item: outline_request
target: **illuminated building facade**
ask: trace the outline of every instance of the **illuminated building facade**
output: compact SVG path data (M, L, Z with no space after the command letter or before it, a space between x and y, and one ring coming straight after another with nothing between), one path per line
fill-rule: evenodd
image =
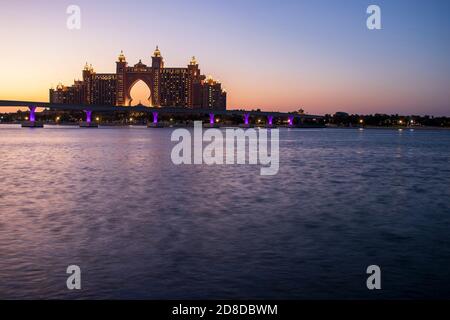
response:
M222 88L221 83L201 74L198 64L194 56L186 68L166 68L160 51L157 47L153 54L151 67L146 65L140 61L133 66L129 66L123 53L120 54L116 63L116 74L96 73L91 65L86 64L83 73L83 80L75 81L73 85L68 87L60 84L56 89L50 89L50 102L55 103L99 105L131 106L138 104L131 98L131 90L136 83L141 80L150 88L150 95L148 99L150 105L156 107L166 107L171 106L193 108L200 108L222 110L226 110L226 93Z

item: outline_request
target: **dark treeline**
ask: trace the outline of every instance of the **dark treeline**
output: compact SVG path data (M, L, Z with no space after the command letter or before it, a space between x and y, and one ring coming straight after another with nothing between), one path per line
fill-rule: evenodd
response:
M437 117L425 115L424 116L414 115L409 116L380 114L367 115L349 114L343 112L339 112L332 115L329 114L325 115L325 123L343 127L356 126L380 126L384 127L401 126L419 126L442 127L450 127L450 117Z

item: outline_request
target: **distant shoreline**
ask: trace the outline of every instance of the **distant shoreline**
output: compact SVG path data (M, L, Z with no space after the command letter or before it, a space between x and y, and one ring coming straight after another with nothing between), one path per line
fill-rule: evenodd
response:
M420 130L424 131L429 130L450 130L450 127L443 127L423 126L404 127L400 126L356 126L352 127L336 126L326 126L326 128L333 129L368 129L389 130Z

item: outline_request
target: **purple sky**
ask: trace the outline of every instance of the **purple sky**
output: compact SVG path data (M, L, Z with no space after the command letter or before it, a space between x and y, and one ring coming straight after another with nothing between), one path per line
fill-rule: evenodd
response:
M122 49L131 65L142 59L144 63L149 63L155 46L159 45L167 66L185 66L193 55L197 56L202 72L220 80L227 91L229 108L254 108L288 111L304 108L307 112L317 114L345 111L355 113L388 113L450 115L450 22L448 18L450 2L442 0L420 1L411 0L367 1L359 0L337 1L314 0L276 1L255 0L237 1L166 0L162 1L59 1L3 1L1 8L0 35L3 44L0 80L0 99L48 101L48 88L59 83L71 84L75 78L80 78L85 61L91 62L97 72L114 72L117 56ZM378 4L382 11L382 30L371 31L366 28L366 9L369 4ZM81 7L81 30L67 30L66 25L66 9L71 3Z

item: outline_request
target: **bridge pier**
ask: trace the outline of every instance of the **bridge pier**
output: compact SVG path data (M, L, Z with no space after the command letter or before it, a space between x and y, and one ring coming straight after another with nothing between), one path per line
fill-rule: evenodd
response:
M155 112L152 113L153 117L153 122L149 122L147 125L148 128L160 128L164 127L163 123L160 123L158 117L159 113L155 111Z
M36 122L35 113L37 107L35 106L28 106L30 114L29 117L29 121L26 121L22 122L21 126L23 127L34 128L41 128L44 126L42 122Z
M250 115L252 114L248 113L245 113L244 116L244 124L239 125L239 126L245 128L249 128L253 126L250 123Z
M273 116L269 115L268 117L267 115L267 128L271 128L275 127L273 125Z
M29 109L30 110L30 114L29 121L31 122L35 122L35 115L36 107L34 106L30 106Z
M209 124L205 124L204 127L213 128L218 128L219 126L219 124L215 122L215 115L214 113L210 113L209 116Z
M84 111L86 115L86 121L80 123L80 127L85 128L97 128L98 126L98 124L96 123L92 123L92 118L91 120L92 115L92 111L90 110L84 110Z
M294 116L289 116L288 119L288 127L293 127L294 123Z

